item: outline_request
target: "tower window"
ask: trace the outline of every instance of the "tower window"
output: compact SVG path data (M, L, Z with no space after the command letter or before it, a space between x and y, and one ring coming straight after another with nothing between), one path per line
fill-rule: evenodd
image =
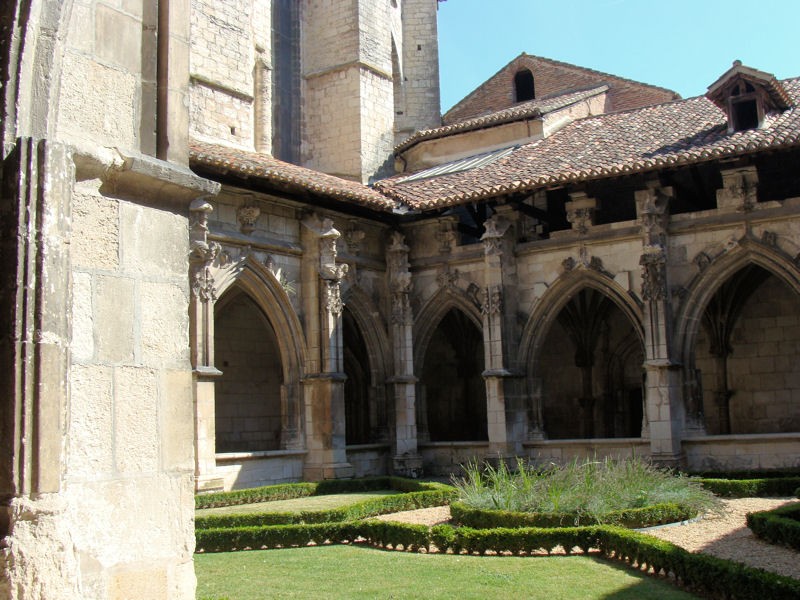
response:
M535 99L534 78L532 72L528 69L524 69L517 72L514 77L514 82L515 102L520 102Z

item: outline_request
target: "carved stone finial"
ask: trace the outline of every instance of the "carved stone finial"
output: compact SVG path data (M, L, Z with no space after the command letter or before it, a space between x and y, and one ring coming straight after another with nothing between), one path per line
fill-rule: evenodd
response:
M437 282L441 289L442 287L449 292L454 290L457 286L457 282L460 276L459 271L456 269L451 271L447 268L437 275Z
M496 214L485 221L484 225L485 231L481 238L484 245L485 254L490 255L502 254L502 245L503 237L512 224L505 218Z

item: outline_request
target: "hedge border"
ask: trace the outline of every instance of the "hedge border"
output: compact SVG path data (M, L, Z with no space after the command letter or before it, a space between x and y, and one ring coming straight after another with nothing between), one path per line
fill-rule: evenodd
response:
M745 479L700 478L696 480L706 489L718 496L732 498L783 496L795 496L795 491L800 485L800 476L792 477L772 477Z
M426 482L394 476L380 476L356 479L327 480L315 483L292 483L272 485L231 491L200 494L195 496L195 510L297 498L318 495L324 495L392 489L402 492L430 491L444 489L454 489L450 486L433 482Z
M747 525L756 537L773 544L786 546L800 551L800 502L767 511L762 511L747 514L746 519Z
M570 553L576 548L585 553L595 548L604 558L619 560L636 569L670 576L689 590L707 597L743 600L793 600L800 597L800 581L708 555L691 553L668 542L620 527L604 525L585 527L549 528L514 528L479 529L441 525L430 528L426 526L368 520L355 522L210 529L197 531L197 547L207 552L270 548L280 548L318 544L361 543L378 548L408 551L430 550L435 545L440 552L483 555L489 552L517 555L540 551L552 552L559 545Z
M672 503L662 503L646 507L613 511L599 518L589 515L580 515L576 513L531 513L473 508L461 502L453 502L450 506L452 519L455 524L480 529L529 527L546 528L570 526L615 525L631 529L647 527L689 520L697 516L697 512L687 507Z
M195 530L203 529L298 524L328 523L352 521L385 514L449 504L456 497L456 489L440 484L418 484L422 491L402 492L398 494L368 499L345 506L325 510L293 512L265 512L198 516L195 520Z

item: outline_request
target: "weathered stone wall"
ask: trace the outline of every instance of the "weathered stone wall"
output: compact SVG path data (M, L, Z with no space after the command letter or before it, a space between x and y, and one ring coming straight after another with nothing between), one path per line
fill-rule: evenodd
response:
M72 542L81 557L80 579L84 597L114 597L114 593L144 597L190 597L193 588L192 539L192 473L193 467L191 381L188 360L188 233L185 215L163 208L150 208L101 195L96 179L76 185L73 216L73 331L69 433L65 475L70 521L93 526L72 528ZM119 565L119 571L106 569L111 565Z

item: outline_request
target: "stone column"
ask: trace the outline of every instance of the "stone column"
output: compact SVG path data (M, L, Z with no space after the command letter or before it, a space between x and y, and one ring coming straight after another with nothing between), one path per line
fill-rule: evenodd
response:
M639 261L642 268L642 298L644 302L645 362L646 377L645 402L644 408L650 439L653 460L671 465L679 465L683 458L681 447L684 421L684 409L681 394L681 366L673 360L670 339L672 328L667 269L668 259L667 229L669 200L673 195L672 188L661 188L655 183L650 183L647 188L636 192L635 197L643 244L643 251Z
M393 455L393 474L416 477L422 473L422 460L417 448L416 399L416 386L417 380L414 374L413 349L413 317L409 297L412 285L408 259L409 248L404 242L404 236L399 232L393 232L387 251L387 282L391 297L391 329L390 333L393 347L394 372L389 381L393 386L394 400L395 425Z
M484 276L485 286L482 306L485 370L483 374L486 384L488 433L490 453L504 456L519 453L524 438L528 412L517 389L519 381L510 365L511 349L514 338L514 325L509 319L509 315L516 315L515 264L512 250L513 240L513 211L498 207L500 211L485 222L485 232L481 239L484 245Z
M354 472L346 457L346 437L343 359L341 281L347 273L348 265L336 263L337 252L336 245L341 233L333 227L333 221L315 214L304 219L301 237L303 246L302 283L304 312L309 355L304 388L307 444L309 452L304 470L304 478L312 480L352 477Z
M189 258L191 294L189 304L190 324L191 361L193 370L195 429L195 485L197 491L208 491L221 490L224 486L224 480L216 476L215 415L215 380L222 374L214 365L214 303L216 299L212 266L220 250L219 244L208 240L208 216L213 210L213 206L205 199L199 198L190 203L190 254Z

